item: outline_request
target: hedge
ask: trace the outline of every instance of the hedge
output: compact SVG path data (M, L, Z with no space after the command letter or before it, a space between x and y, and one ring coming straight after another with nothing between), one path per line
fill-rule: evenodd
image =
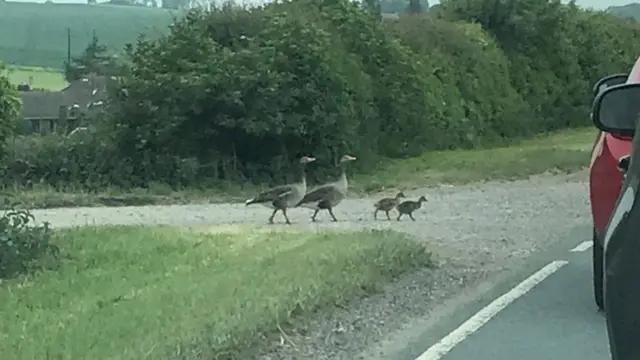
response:
M398 20L382 20L358 3L342 0L300 0L279 2L256 8L240 8L229 4L209 10L194 9L171 25L168 34L157 39L142 39L126 48L128 70L119 88L89 130L82 136L21 137L10 143L0 166L3 185L46 183L53 185L142 187L159 182L177 187L200 186L218 181L277 183L296 175L296 158L308 153L324 160L313 166L318 180L334 174L335 159L347 152L358 156L357 171L365 171L386 158L404 158L435 150L494 146L557 129L588 125L589 97L592 84L605 74L627 71L640 53L640 44L636 41L640 28L636 22L547 0L516 1L474 0L445 0L436 13L400 16Z

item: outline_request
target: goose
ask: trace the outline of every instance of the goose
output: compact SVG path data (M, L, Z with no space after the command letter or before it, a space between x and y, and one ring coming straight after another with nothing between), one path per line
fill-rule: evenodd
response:
M380 211L384 211L388 219L391 220L389 214L390 211L397 206L400 201L400 199L405 197L404 192L399 192L395 197L391 198L384 198L376 202L374 205L375 210L374 215L374 220L377 220L377 213Z
M332 209L340 203L347 196L348 183L346 175L346 167L348 162L356 160L355 156L345 155L340 160L341 174L339 179L335 182L323 185L307 193L299 202L296 206L300 206L309 208L315 210L311 220L315 222L319 210L327 209L334 222L338 221L333 213Z
M421 207L422 202L427 202L427 200L423 195L416 201L405 201L397 205L396 208L399 214L396 220L400 221L401 216L405 214L409 215L409 217L414 221L416 220L412 215L413 212Z
M306 165L316 160L315 158L306 156L300 158L301 175L301 179L299 183L283 185L271 188L260 193L253 198L246 201L244 205L248 206L254 204L261 204L274 210L268 220L270 224L273 224L274 217L279 210L283 213L287 224L291 224L286 212L287 208L295 206L305 195L307 188L305 169Z

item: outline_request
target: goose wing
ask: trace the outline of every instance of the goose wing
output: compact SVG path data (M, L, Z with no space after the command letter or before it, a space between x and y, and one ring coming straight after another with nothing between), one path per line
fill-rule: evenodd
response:
M276 200L293 192L293 185L280 185L282 186L277 186L266 190L260 193L253 198L246 201L246 205L252 204L256 204L272 202Z
M377 208L387 207L392 205L394 203L395 199L391 198L384 198L374 203L374 207Z
M309 192L300 200L296 206L299 206L312 203L316 203L326 199L330 195L337 191L333 184L329 184L317 188Z

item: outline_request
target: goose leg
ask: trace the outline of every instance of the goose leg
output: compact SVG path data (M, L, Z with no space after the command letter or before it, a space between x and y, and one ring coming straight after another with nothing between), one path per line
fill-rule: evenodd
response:
M377 214L379 210L377 208L374 213L374 220L377 220Z
M316 209L314 212L314 213L311 218L311 219L314 223L316 221L316 217L319 211L319 209Z
M331 208L326 209L328 210L334 222L337 222L338 221L336 217L334 215Z
M286 208L281 210L283 211L282 212L286 220L286 224L292 225L291 224L291 223L288 217L286 212Z
M410 218L414 221L416 221L414 217L413 218L412 213L409 213Z
M388 220L392 220L391 219L389 215L389 211L386 211L386 216Z
M397 219L397 221L400 221L401 217L403 214L401 213L399 213Z
M269 218L269 224L273 224L274 223L273 221L274 217L279 209L274 209L271 216Z

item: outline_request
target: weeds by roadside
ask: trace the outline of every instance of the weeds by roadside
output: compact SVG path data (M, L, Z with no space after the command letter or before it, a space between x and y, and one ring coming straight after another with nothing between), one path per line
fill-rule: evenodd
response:
M52 231L47 222L40 225L34 225L35 220L32 214L27 210L17 209L11 204L5 201L5 207L10 207L0 217L0 280L28 274L38 270L54 267L58 265L59 248L52 241Z

